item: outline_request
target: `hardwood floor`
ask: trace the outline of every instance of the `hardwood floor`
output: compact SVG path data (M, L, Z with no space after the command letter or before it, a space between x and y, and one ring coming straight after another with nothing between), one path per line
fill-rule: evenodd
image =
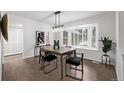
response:
M60 81L60 63L58 59L58 69L57 69L52 72L48 74L45 74L41 71L39 61L38 63L38 58L29 58L24 60L22 59L22 55L17 55L13 56L5 57L5 61L6 63L2 66L4 66L3 75L3 81ZM84 72L83 81L110 81L117 80L117 79L114 66L107 66L103 64L100 64L94 63L88 60L84 59ZM73 81L76 80L68 77L67 77L64 76L63 82L64 81ZM78 77L80 77L81 72L79 72L75 75ZM52 65L51 67L55 66L54 65L54 61ZM74 72L73 70L71 73Z

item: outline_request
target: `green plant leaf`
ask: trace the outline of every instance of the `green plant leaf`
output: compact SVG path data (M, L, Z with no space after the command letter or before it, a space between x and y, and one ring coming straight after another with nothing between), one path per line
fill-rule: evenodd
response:
M105 54L111 50L112 50L112 40L109 39L109 37L103 37L105 38L101 37L101 40L103 44L103 48L102 49Z

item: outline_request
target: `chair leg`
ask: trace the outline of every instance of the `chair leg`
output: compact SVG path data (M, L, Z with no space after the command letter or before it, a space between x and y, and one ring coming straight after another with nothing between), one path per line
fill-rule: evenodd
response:
M83 60L82 63L82 67L81 65L82 69L82 81L83 79Z
M45 62L43 62L43 71L46 75L47 74L49 73L45 71Z
M67 64L65 62L65 75L67 75Z
M46 66L44 61L43 65L43 71L46 75L47 74L55 70L56 68L57 70L57 58L56 60L56 67L55 67L49 71L45 71L45 68ZM49 61L49 63L50 63L50 62ZM47 64L47 66L48 66L48 65Z
M40 67L41 71L43 67L43 62L41 62L41 69Z
M43 71L46 75L47 74L49 73L45 71L45 66L46 68L45 64L45 60L43 63Z
M45 62L44 60L41 64L41 69L43 69L45 67L49 66L50 64L49 62L46 66L45 63Z
M70 70L71 68L71 63L70 65Z
M77 66L75 66L75 75L76 77L76 72Z
M65 65L65 70L67 78L68 77L70 77L74 79L81 80L79 81L83 80L83 61L82 61L81 65L82 63L81 68L82 69L77 69L77 66L74 67L76 68L71 67L70 69L74 69L75 71L75 75L76 77L76 70L81 71L81 78L74 77L74 76L70 75L67 74L67 65Z
M39 57L39 65L40 63L40 55Z
M80 62L80 64L76 64L72 63L77 61L72 60L72 62L69 58L69 60L66 60L66 64L69 64L70 65L70 69L74 69L75 71L75 78L74 75L70 75L72 74L68 75L70 74L66 73L66 76L79 80L83 80L83 54L82 54ZM81 71L81 77L79 78L80 77L76 77L76 73L77 69L79 71ZM67 72L66 69L67 71L67 66L65 64L65 72ZM76 67L80 65L82 67L80 69ZM71 65L74 65L75 67L72 66L71 68ZM77 59L76 55L75 56ZM75 52L75 54L76 54L76 53ZM69 61L69 62L68 63L68 61ZM78 62L79 62L79 61L78 60Z

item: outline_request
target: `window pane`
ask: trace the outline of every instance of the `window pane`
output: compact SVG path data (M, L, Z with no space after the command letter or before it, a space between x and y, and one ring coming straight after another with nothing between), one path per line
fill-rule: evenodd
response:
M83 46L88 46L88 27L86 28L84 28L83 31Z
M88 41L88 29L85 29L83 32L83 41Z
M74 34L73 33L71 34L72 40L72 45L74 45Z
M79 40L81 46L82 40L82 29L79 29Z
M95 49L96 45L96 27L94 27L96 26L92 27L92 47L94 47Z
M72 32L71 36L72 38L72 45L79 46L82 44L82 29L77 29L73 31Z
M63 39L63 44L66 45L68 44L68 39L66 38Z
M75 33L75 38L74 43L76 46L78 42L77 37L77 33Z
M46 35L46 44L49 44L49 32L47 32Z
M63 31L63 43L64 45L68 45L68 32L67 31Z

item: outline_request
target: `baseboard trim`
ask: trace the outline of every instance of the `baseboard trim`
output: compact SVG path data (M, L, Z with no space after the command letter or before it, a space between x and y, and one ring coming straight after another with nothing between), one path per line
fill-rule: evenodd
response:
M6 57L18 55L23 54L24 53L19 53L17 54L7 55L3 56Z
M84 59L92 62L98 64L105 64L99 61L93 60L86 58L84 58ZM110 64L110 65L115 67L115 65L114 64ZM108 65L109 65L109 64L108 63Z

